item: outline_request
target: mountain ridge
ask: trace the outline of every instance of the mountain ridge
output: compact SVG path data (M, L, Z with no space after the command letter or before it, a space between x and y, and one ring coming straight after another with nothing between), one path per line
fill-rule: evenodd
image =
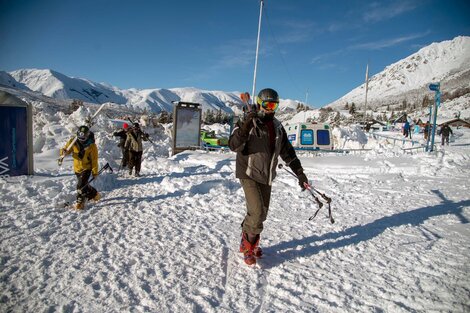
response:
M121 89L105 83L98 83L82 78L74 78L50 69L20 69L9 73L0 71L0 85L34 91L56 99L70 100L75 99L98 104L106 102L112 102L137 111L145 111L158 113L162 111L173 112L173 101L183 101L200 103L203 110L220 110L226 113L241 113L243 104L239 97L240 92L211 91L188 87L181 88ZM392 105L398 106L405 102L421 103L425 97L430 99L432 95L428 88L429 83L440 81L442 92L452 93L467 88L470 84L470 36L458 36L453 39L431 44L403 59L387 66L380 72L372 76L369 81L367 110L374 110ZM357 110L363 110L365 99L365 82L325 107L340 110L345 108L347 104L355 103ZM281 99L280 110L295 110L300 101L285 99Z
M441 91L450 92L470 86L470 36L458 36L453 39L431 44L423 48L407 57L388 66L382 71L372 76L369 80L367 102L368 109L375 109L385 106L401 103L405 101L409 102L420 101L426 96L432 95L428 88L430 83L441 82ZM365 82L340 98L325 106L339 110L348 104L355 103L356 107L363 107L365 102Z

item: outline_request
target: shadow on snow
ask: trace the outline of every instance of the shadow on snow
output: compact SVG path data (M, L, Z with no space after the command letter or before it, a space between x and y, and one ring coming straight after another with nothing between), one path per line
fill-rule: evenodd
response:
M408 225L419 226L431 217L453 214L459 219L462 224L470 222L463 214L463 208L470 205L470 200L465 200L458 202L451 201L445 198L441 192L437 190L432 190L432 192L442 199L442 203L434 206L425 207L384 217L367 224L351 227L341 232L325 234L321 236L312 236L301 239L284 242L268 247L264 248L266 254L271 256L267 260L265 268L271 268L292 260L303 257L309 257L322 251L326 251L345 247L367 241L376 237L383 233L387 229L404 225ZM329 241L316 246L315 242L322 242ZM429 241L433 239L428 237ZM435 235L438 239L440 236Z

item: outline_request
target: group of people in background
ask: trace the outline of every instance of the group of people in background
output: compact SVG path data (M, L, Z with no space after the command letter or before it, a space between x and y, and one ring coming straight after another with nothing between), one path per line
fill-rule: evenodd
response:
M122 153L122 159L121 163L120 168L128 167L129 175L132 175L134 170L134 174L136 177L140 177L141 164L142 160L143 148L143 141L149 141L149 135L141 130L139 123L133 123L133 126L131 128L127 123L123 123L123 127L119 130L114 132L113 135L119 137L120 141L118 145L121 149Z
M402 130L403 128L403 137L412 139L412 129L414 123L414 133L417 134L421 131L419 123L415 122L412 124L411 120L407 119L403 125ZM446 123L441 126L437 134L441 136L441 145L445 145L445 144L449 145L449 137L453 132L449 125ZM432 127L428 120L424 125L423 130L423 136L426 141L429 137L429 135L432 131Z
M437 134L441 136L441 145L445 145L445 144L449 145L449 138L452 133L453 135L453 132L449 125L446 123L441 126L442 127L438 130ZM429 136L432 132L432 127L429 121L425 123L423 135L425 140L428 140Z

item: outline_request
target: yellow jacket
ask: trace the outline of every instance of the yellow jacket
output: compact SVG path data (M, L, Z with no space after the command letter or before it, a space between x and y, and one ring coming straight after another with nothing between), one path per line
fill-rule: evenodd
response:
M80 173L85 170L92 170L92 175L94 176L98 174L98 152L96 144L94 142L90 144L86 147L85 146L83 156L81 159L79 155L80 147L78 141L74 144L70 152L65 151L68 146L69 146L74 139L75 138L71 138L64 147L60 151L61 156L63 154L67 155L71 153L74 160L74 173Z

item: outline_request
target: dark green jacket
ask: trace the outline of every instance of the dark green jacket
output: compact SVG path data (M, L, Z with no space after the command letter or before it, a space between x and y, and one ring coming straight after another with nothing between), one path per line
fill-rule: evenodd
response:
M237 123L229 139L229 146L232 151L237 152L236 163L236 177L244 179L248 178L260 183L272 186L272 182L276 176L276 169L279 155L285 163L297 174L303 171L300 161L297 157L294 149L288 140L286 132L281 123L275 117L273 121L275 132L275 145L273 154L271 151L267 126L258 118L253 119L255 126L250 130L249 134L245 134L241 131L242 121Z

